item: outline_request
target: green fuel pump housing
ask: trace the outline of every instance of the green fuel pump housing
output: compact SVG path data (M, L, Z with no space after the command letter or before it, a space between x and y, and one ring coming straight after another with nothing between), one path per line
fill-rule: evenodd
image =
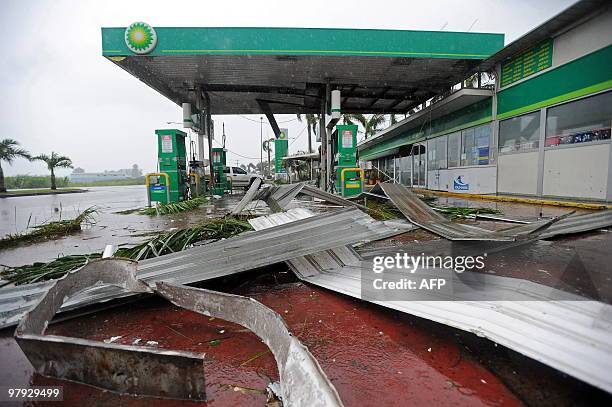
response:
M340 192L344 197L354 196L360 194L363 190L363 181L362 176L363 172L357 168L357 135L358 125L337 125L337 141L335 159L335 183L336 191Z
M175 129L162 129L155 131L158 141L158 161L159 173L163 174L167 174L167 178L164 176L155 176L153 182L150 182L149 187L150 200L165 203L181 201L187 199L187 191L188 179L186 161L186 154L185 141L186 133Z
M214 182L212 190L213 194L218 195L223 195L227 188L227 178L224 172L226 165L226 149L222 148L212 148L213 177Z

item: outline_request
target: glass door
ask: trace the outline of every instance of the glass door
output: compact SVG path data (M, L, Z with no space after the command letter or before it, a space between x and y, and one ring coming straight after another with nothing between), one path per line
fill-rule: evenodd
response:
M417 144L413 146L412 155L412 187L426 188L426 162L427 158L426 153L426 149L425 145Z

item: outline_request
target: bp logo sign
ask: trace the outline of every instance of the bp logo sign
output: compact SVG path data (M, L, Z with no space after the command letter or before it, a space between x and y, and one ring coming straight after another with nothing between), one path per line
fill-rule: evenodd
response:
M155 30L148 24L141 22L135 22L125 29L125 42L128 48L133 52L137 54L146 54L152 51L155 47L157 43L157 36Z
M287 135L288 131L288 129L281 128L280 131L280 133L278 139L281 140L286 140L288 139Z

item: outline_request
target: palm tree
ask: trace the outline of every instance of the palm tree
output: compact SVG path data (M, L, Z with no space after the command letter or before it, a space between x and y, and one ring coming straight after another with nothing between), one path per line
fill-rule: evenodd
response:
M267 152L268 158L268 172L271 167L271 156L270 158L271 152L271 142L273 146L273 143L275 139L276 138L271 138L267 140L265 140L263 141L262 146L263 150Z
M317 125L319 121L319 116L315 114L305 114L306 124L307 122L308 142L308 152L311 153L313 152L311 134L317 134ZM301 114L297 114L297 118L299 122L302 122Z
M33 157L33 160L37 160L44 161L50 171L51 175L51 190L57 190L56 183L55 172L55 168L72 168L72 163L71 159L65 156L61 156L52 151L51 156L43 154Z
M385 122L385 115L381 114L374 114L368 117L362 114L343 114L343 120L345 124L355 124L355 122L360 124L364 130L365 137L366 139L371 136L375 134Z
M13 139L4 139L0 141L0 192L6 192L5 180L4 177L3 170L1 165L2 161L6 161L10 166L14 159L18 157L27 158L25 159L31 160L30 154L25 150L19 147L19 142Z
M398 121L398 117L397 119L398 114L390 114L390 125L393 125L397 123Z
M309 169L308 165L305 161L301 160L293 159L286 160L288 172L290 178L292 173L295 174L296 179L294 180L299 181L307 178L306 176L308 173ZM298 151L297 154L303 153L304 152Z

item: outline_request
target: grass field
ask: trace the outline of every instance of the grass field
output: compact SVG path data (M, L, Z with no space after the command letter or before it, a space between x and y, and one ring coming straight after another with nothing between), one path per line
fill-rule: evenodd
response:
M72 187L83 187L106 186L115 186L138 185L145 185L144 177L140 177L138 178L133 178L114 180L110 180L90 182L78 183L71 182L68 184Z
M28 196L29 195L41 195L60 194L71 193L86 192L86 190L79 188L60 188L53 190L45 188L39 189L26 189L10 190L5 193L0 193L0 197Z

